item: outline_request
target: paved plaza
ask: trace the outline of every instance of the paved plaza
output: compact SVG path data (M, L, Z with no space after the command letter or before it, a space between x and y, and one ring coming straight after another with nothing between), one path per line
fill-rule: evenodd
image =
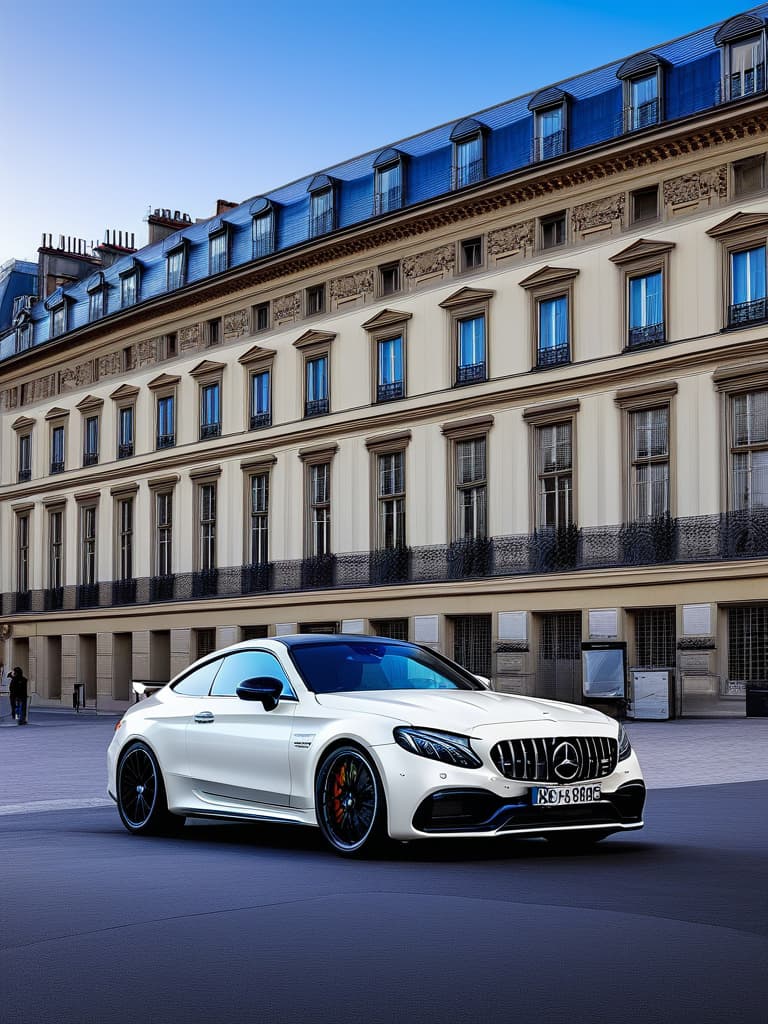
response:
M105 752L111 738L117 716L32 708L26 728L11 722L6 701L0 721L0 814L104 806L112 804L105 791L106 781ZM627 727L650 789L659 789L768 780L768 718L747 719L700 720L689 719L666 722L628 722Z

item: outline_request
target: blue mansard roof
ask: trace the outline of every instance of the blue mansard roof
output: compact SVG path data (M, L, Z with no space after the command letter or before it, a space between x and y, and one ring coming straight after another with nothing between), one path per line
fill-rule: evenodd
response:
M326 223L331 234L450 193L455 186L454 147L474 134L481 135L485 146L482 182L544 162L534 148L534 120L542 106L557 105L558 99L567 101L567 142L553 156L572 153L613 139L625 133L625 81L633 76L647 74L657 67L664 76L662 111L649 127L671 122L715 107L723 101L721 62L722 46L760 31L765 35L768 2L738 16L635 55L516 98L367 153L248 200L221 216L183 228L179 233L124 258L102 272L105 291L102 319L121 310L121 282L134 269L139 274L137 305L168 292L167 259L170 252L182 250L185 264L183 288L209 278L209 239L225 226L228 246L228 271L296 247L318 238L310 223L310 204L320 185L332 195L333 213ZM61 300L67 302L67 333L89 324L89 294L95 290L95 275L66 289ZM399 163L403 170L403 186L397 190L397 206L374 202L376 176L382 167ZM46 303L38 302L31 308L34 325L33 346L50 340L51 295ZM253 219L268 214L275 218L266 251L252 234ZM15 353L13 334L0 340L0 361ZM763 74L754 90L762 92L768 87L768 75Z

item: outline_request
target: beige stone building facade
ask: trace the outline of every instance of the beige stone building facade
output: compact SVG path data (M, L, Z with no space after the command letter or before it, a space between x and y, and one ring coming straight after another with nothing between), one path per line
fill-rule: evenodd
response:
M44 298L52 319L63 306L65 322L42 343L23 344L24 312L13 327L14 349L0 364L0 583L5 664L25 667L38 705L70 705L78 683L88 704L109 712L128 706L132 680L165 680L211 648L249 637L315 629L378 633L426 642L513 692L582 701L581 642L624 641L628 670L668 671L676 714L744 715L746 685L768 675L768 453L768 327L765 286L768 198L765 189L767 98L758 90L673 120L662 117L593 144L462 183L422 201L398 202L348 227L340 226L192 280L195 234L178 227L146 251L122 256L112 281L94 265L81 286L93 304L120 298L109 315L75 323L65 287ZM239 226L224 216L197 228L211 260ZM150 279L154 259L170 277L160 294L130 302L133 272ZM280 207L257 202L247 209L257 246L262 215Z

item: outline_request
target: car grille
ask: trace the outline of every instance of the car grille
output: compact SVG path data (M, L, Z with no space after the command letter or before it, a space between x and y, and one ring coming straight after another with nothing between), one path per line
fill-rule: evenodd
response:
M494 746L491 752L493 762L500 773L506 778L521 781L561 784L581 782L608 776L616 769L618 751L616 739L597 736L579 736L575 737L551 737L518 739L501 741Z

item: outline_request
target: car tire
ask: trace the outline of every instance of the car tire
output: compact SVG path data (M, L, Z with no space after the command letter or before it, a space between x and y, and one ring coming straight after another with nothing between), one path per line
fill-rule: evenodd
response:
M387 819L385 798L382 783L371 757L360 748L351 744L334 748L323 757L317 773L315 789L315 804L318 823L325 840L338 855L349 857L368 856L382 849L387 840L386 823Z
M151 749L143 743L137 742L130 745L122 754L117 768L117 804L121 820L128 831L135 834L150 835L172 834L184 826L185 818L171 813L168 808L165 786L157 760Z

